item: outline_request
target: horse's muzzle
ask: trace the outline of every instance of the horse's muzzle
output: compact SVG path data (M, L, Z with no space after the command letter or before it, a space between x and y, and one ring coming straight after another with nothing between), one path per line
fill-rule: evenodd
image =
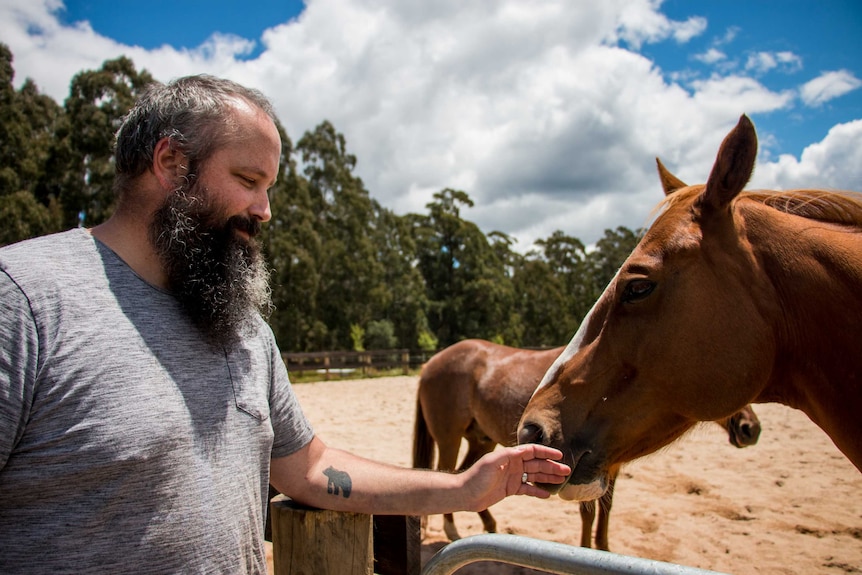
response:
M607 490L609 484L607 476L602 476L590 483L582 484L567 483L562 485L558 493L559 497L564 500L585 501L591 501L601 498Z
M559 448L564 454L562 462L570 466L572 472L564 484L554 484L536 483L535 485L566 500L588 501L600 498L607 490L609 483L609 477L606 472L590 471L586 469L595 465L595 459L588 457L593 453L589 448L569 446L565 447L551 445ZM546 435L540 425L533 423L527 423L518 431L518 440L520 444L532 443L549 445L554 442L548 441ZM584 461L585 458L592 461Z

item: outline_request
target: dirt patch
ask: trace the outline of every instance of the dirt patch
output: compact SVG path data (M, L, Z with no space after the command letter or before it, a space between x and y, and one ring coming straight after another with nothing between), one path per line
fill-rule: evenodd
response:
M862 475L834 446L829 438L801 412L774 403L754 406L764 426L758 445L740 450L729 444L725 433L716 425L702 424L673 445L624 467L617 483L609 535L612 552L737 574L784 575L799 573L862 573ZM409 467L417 377L402 377L298 384L294 388L316 431L327 443L365 456ZM500 531L578 546L581 528L577 504L554 498L546 500L512 496L492 508ZM462 567L457 575L521 575L541 572L512 566L483 562ZM423 562L446 544L441 516L431 516L423 549ZM474 513L458 513L455 520L462 536L481 533L481 523Z

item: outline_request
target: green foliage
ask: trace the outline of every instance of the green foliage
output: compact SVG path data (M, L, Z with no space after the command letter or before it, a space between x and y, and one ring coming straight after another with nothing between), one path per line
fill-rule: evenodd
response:
M565 344L641 236L623 227L607 231L591 251L580 240L558 231L536 243L536 249L523 256L513 250L514 239L498 231L485 234L463 214L475 204L465 191L447 188L435 193L424 214L396 215L375 202L355 172L358 157L348 151L346 139L326 120L294 144L279 124L282 141L281 175L270 193L273 217L260 237L271 270L272 298L276 308L269 321L283 351L414 348L431 351L466 338L483 338L515 346L553 346ZM88 227L109 218L113 205L113 139L122 117L153 78L145 71L138 72L127 57L106 61L99 70L83 71L74 77L64 107L43 94L27 79L18 91L13 88L13 56L7 46L0 44L0 215L0 245L78 225L81 212Z
M318 229L316 216L312 208L307 180L296 172L296 165L291 156L293 148L292 143L282 127L278 126L282 141L283 156L280 168L280 177L270 192L272 219L263 229L261 241L271 269L272 298L277 311L270 317L270 323L282 349L302 352L328 349L329 331L324 322L320 320L318 311L320 279L319 263L321 259L322 242Z
M605 230L604 235L596 244L596 250L591 253L588 258L588 264L595 284L598 288L594 293L593 300L599 295L613 278L625 260L637 245L644 231L634 232L624 227L620 226L613 230Z
M344 136L337 133L329 122L323 122L314 132L305 134L299 141L296 148L307 183L313 226L320 241L320 249L315 263L319 278L316 311L318 318L327 325L330 335L328 346L332 349L341 349L349 344L350 324L364 325L379 314L379 309L385 307L387 291L383 286L383 268L378 259L373 239L376 220L375 207L361 179L352 174L357 159L347 152Z
M365 338L365 331L360 325L356 324L351 324L350 329L350 339L351 337L353 348L352 346L353 351L359 351L357 352L365 351L365 346L364 348L363 342Z
M398 342L396 337L393 323L388 320L372 320L368 325L365 335L365 344L368 349L394 349L398 347Z
M571 338L575 331L579 318L575 317L571 311L573 307L571 299L567 293L563 279L557 275L547 262L537 257L530 257L519 267L514 276L513 281L517 295L516 308L520 310L523 326L522 342L526 345L541 347L552 347L561 345Z
M418 266L425 280L427 297L429 301L429 326L442 345L447 346L465 338L474 337L489 339L509 327L514 299L513 286L502 261L485 236L475 224L461 218L461 208L474 206L466 192L447 188L433 195L435 202L428 203L429 215L414 218L414 233Z
M48 207L39 203L31 193L23 190L10 194L0 195L0 220L6 224L0 227L0 246L11 244L27 238L48 234L56 230L61 215L55 203Z
M32 196L36 190L38 180L47 170L47 161L56 126L62 114L62 110L51 98L39 94L36 85L28 78L17 92L13 86L14 71L12 55L7 46L0 44L0 135L0 196L14 195L24 192ZM18 228L21 234L27 229L52 231L56 229L53 224L47 229L35 222L33 226L23 224ZM50 203L47 199L41 203L46 209ZM15 203L23 202L23 198L19 196ZM44 218L31 211L39 220Z
M417 340L417 344L420 350L425 351L435 351L438 347L438 339L429 331L425 330L421 330L418 336Z
M69 96L64 105L69 126L58 143L57 158L63 179L60 199L64 207L66 225L73 225L79 221L79 214L84 214L89 225L101 223L110 215L114 204L114 195L112 187L114 170L112 157L114 136L124 116L153 79L147 71L137 72L131 60L126 57L105 61L99 70L83 71L72 78Z

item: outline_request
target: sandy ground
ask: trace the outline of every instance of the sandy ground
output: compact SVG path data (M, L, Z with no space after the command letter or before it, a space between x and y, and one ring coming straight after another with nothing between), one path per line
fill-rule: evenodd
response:
M737 574L829 574L862 573L862 474L835 448L830 439L801 412L776 404L754 406L764 427L758 444L741 450L729 445L725 431L713 424L703 424L667 449L624 466L617 483L609 533L612 552ZM329 444L362 455L409 467L417 377L407 376L362 380L348 380L295 385L296 392L317 433ZM500 531L578 546L581 532L578 504L554 497L547 500L512 496L492 508ZM542 573L524 568L481 561L459 569L458 575L516 575ZM441 517L432 515L423 548L423 562L446 544ZM482 532L481 522L474 513L458 513L455 518L462 537Z

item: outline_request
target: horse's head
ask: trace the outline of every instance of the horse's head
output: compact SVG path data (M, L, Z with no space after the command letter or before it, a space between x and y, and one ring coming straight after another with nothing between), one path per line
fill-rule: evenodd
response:
M739 410L755 397L754 384L767 379L774 350L773 335L761 302L774 300L770 285L758 271L758 261L737 229L743 223L736 220L732 202L749 180L757 153L756 133L750 121L744 115L722 144L706 185L687 186L659 164L659 174L667 196L662 211L584 320L571 343L548 370L525 410L519 426L519 441L549 444L563 451L574 472L559 494L566 499L594 499L605 491L609 469L670 444L698 421L720 420Z

